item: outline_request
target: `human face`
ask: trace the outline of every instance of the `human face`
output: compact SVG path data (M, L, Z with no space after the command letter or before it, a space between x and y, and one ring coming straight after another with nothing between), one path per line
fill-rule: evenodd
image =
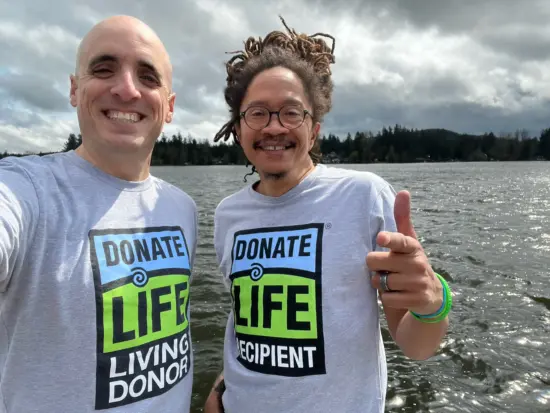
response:
M240 143L247 158L255 167L262 179L273 177L283 178L287 176L300 176L313 166L309 153L315 141L320 125L314 124L310 115L306 114L303 123L295 128L286 127L281 124L276 114L272 114L268 124L261 131L256 127L250 127L242 117L236 128ZM306 96L301 79L291 70L281 67L276 67L264 71L257 75L249 86L241 106L241 113L252 107L260 106L272 111L279 111L283 106L292 105L299 111L304 109L312 113L311 105Z
M84 144L90 145L97 154L128 153L151 153L156 140L161 133L164 123L172 120L175 97L170 91L171 85L171 70L165 50L152 31L131 21L118 21L111 24L106 24L92 31L83 43L78 64L78 74L71 77L71 103L77 110L80 129Z

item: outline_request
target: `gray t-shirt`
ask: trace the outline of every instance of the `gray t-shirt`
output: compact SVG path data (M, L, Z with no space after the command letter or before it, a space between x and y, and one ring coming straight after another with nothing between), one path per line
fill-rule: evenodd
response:
M221 202L215 213L215 247L226 284L231 293L233 305L226 328L224 356L224 372L226 387L223 402L227 413L301 413L306 412L327 413L342 412L381 413L384 409L387 379L385 352L380 330L377 291L372 288L366 262L368 252L381 249L374 242L379 231L395 231L393 211L395 192L389 184L374 174L318 165L315 170L299 184L281 197L265 197L248 186Z
M85 413L103 409L115 413L184 413L189 411L192 387L193 365L189 320L189 287L196 246L197 217L195 201L179 189L152 176L141 182L127 182L104 173L72 152L41 157L7 158L0 161L0 413Z

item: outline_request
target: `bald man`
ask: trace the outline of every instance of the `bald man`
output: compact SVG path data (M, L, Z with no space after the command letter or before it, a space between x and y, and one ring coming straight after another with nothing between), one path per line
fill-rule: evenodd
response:
M0 412L12 413L108 411L112 413L132 412L177 413L189 412L192 386L193 364L189 320L189 288L197 240L197 214L195 202L183 191L151 175L150 162L154 145L165 123L172 120L175 96L172 90L172 69L168 55L160 39L146 24L132 17L117 16L100 22L83 39L78 50L75 74L70 77L70 101L77 111L83 144L74 151L41 157L5 158L0 162Z

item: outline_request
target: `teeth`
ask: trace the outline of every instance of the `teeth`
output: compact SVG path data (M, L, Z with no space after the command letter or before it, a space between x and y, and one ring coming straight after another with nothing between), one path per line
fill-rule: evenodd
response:
M123 121L133 123L138 122L140 119L140 115L136 113L130 113L115 111L107 111L107 115L110 119Z
M265 145L264 150L272 151L283 150L285 149L285 146L266 146Z

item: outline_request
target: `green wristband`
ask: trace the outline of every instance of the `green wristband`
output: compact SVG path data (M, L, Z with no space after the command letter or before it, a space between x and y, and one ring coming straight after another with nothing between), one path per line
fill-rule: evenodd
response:
M435 273L441 283L443 287L443 303L440 309L436 313L428 315L423 315L417 314L411 311L410 312L416 319L424 323L438 323L442 321L447 317L451 310L452 306L452 294L449 286L445 279L439 274Z

